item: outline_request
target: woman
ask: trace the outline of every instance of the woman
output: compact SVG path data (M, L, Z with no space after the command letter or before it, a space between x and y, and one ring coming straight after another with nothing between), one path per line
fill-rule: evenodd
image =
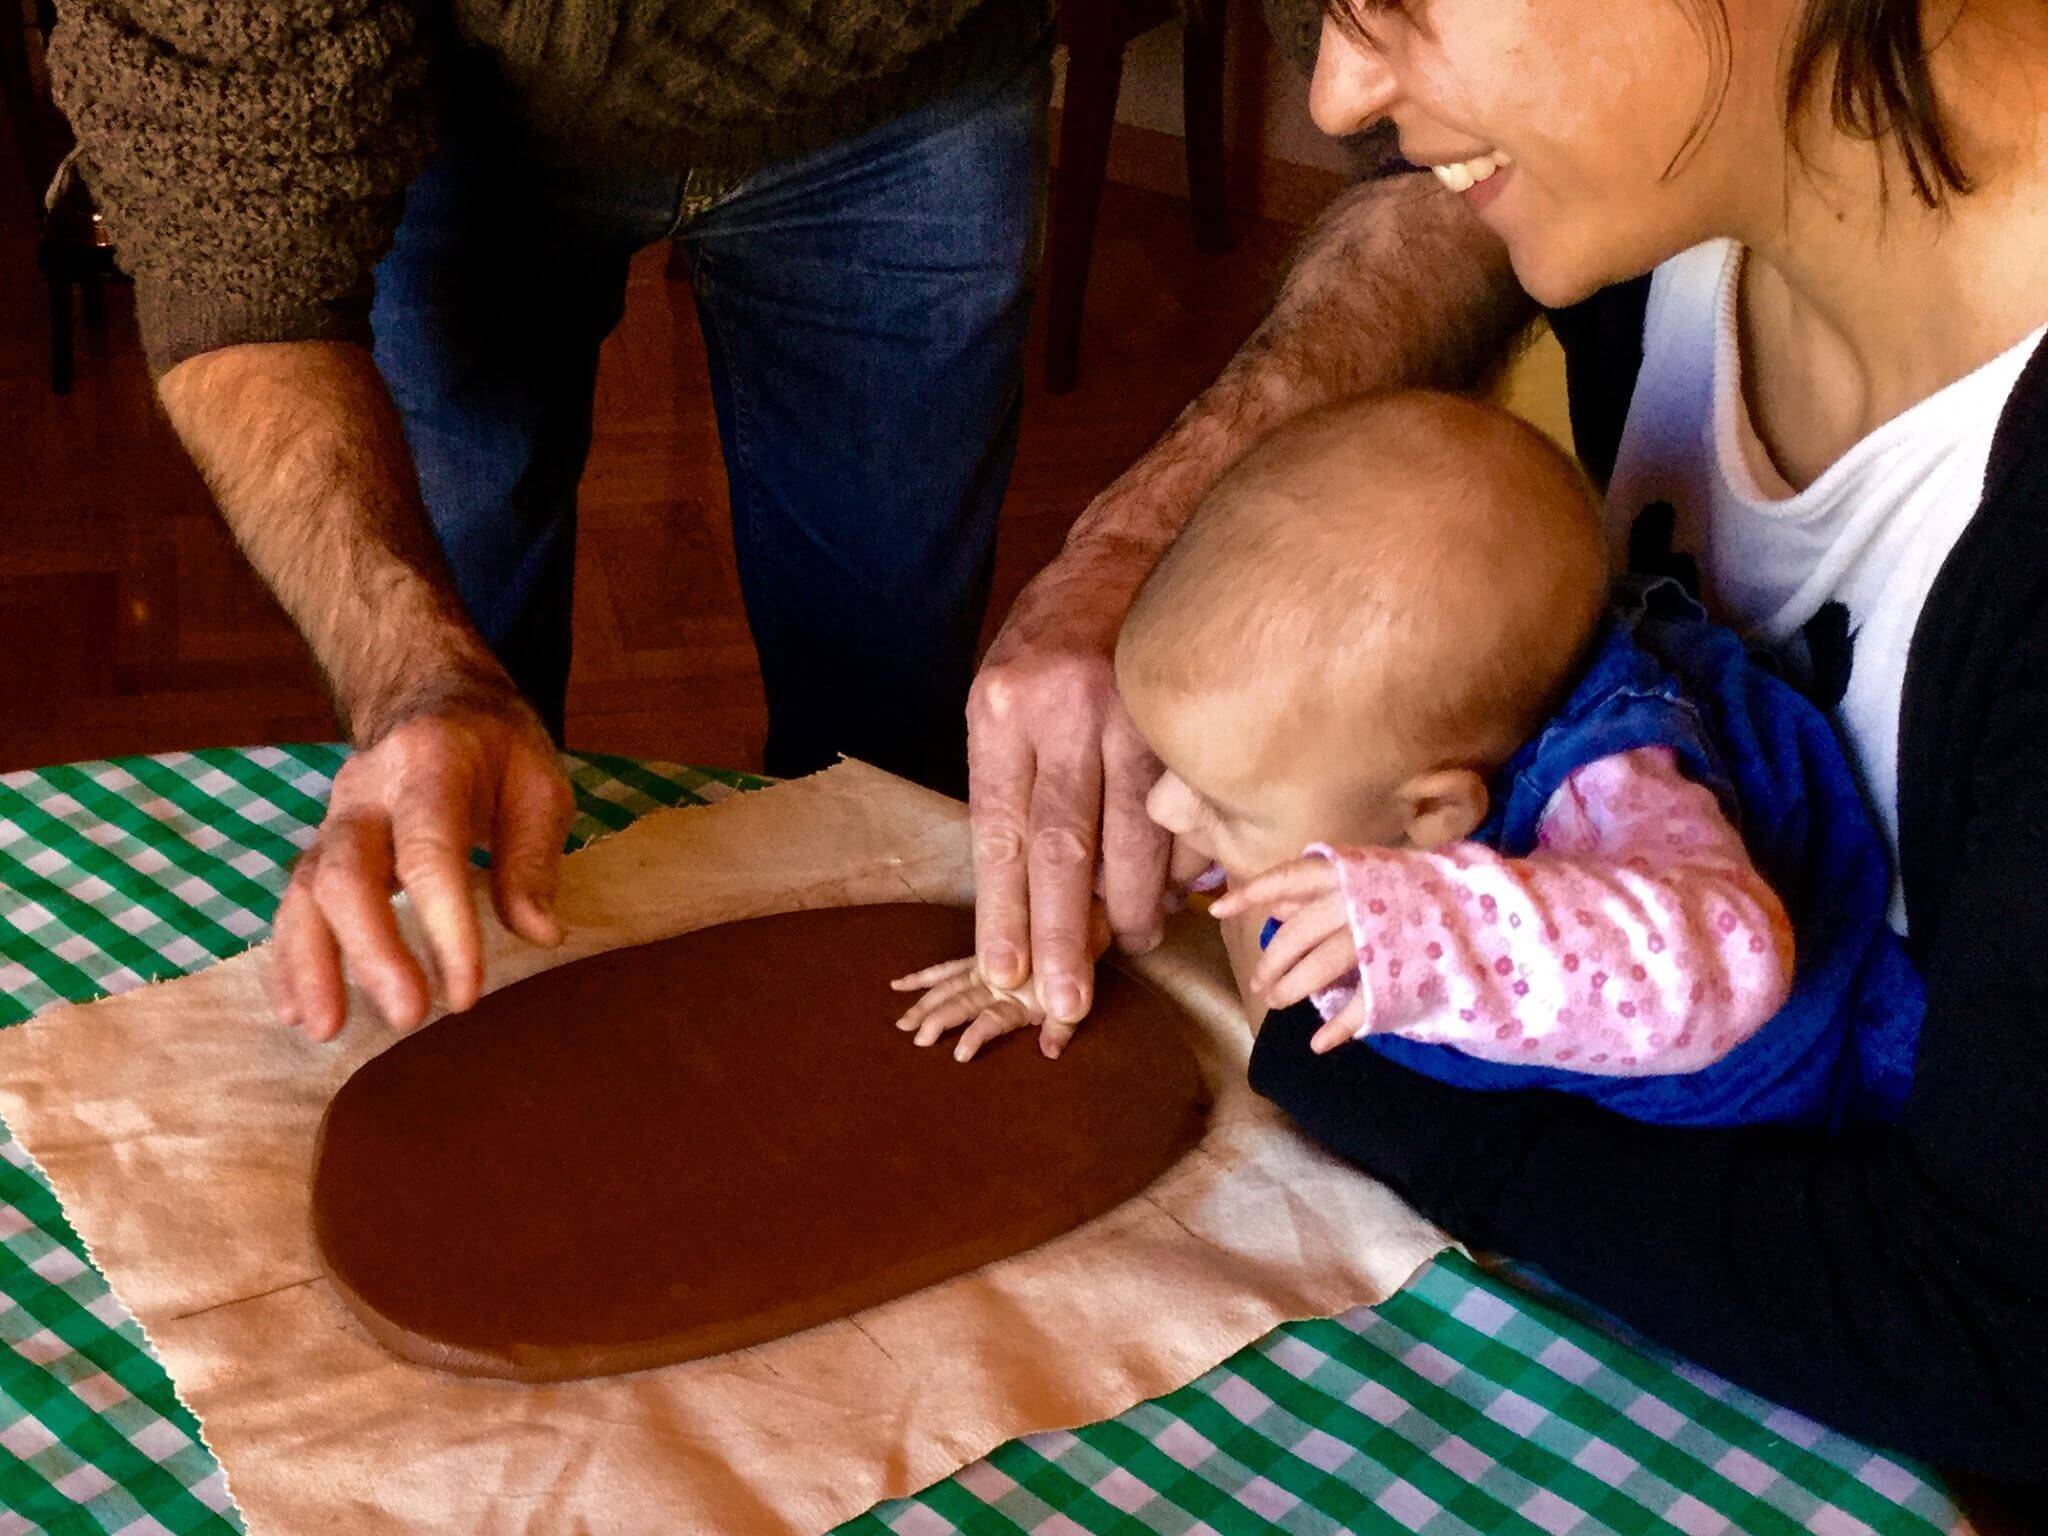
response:
M1418 0L1409 7L1336 0L1311 93L1317 122L1337 134L1391 117L1408 160L1429 167L1503 239L1524 287L1560 312L1581 452L1607 489L1616 548L1636 561L1692 570L1720 612L1775 649L1829 703L1898 860L1893 916L1928 980L1929 1007L1910 1104L1896 1129L1834 1137L1775 1129L1699 1132L1632 1123L1556 1095L1467 1093L1419 1078L1364 1049L1312 1056L1313 1015L1297 1008L1269 1019L1252 1060L1253 1082L1317 1136L1387 1180L1461 1239L1539 1264L1569 1288L1735 1381L1864 1437L2004 1481L2048 1479L2048 356L2048 149L2037 130L2048 87L2048 6L2004 0L1656 0Z

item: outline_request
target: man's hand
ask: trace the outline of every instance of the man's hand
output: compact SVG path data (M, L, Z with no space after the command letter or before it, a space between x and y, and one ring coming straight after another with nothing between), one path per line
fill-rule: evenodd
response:
M409 892L423 924L445 1004L458 1011L474 1002L481 982L481 936L466 875L472 845L491 849L495 906L508 927L535 943L556 943L560 933L549 911L571 799L551 742L469 622L423 509L397 413L367 350L340 343L235 345L185 360L162 376L159 395L245 553L302 632L328 681L343 728L360 751L341 769L318 839L298 863L276 917L272 1003L279 1017L323 1041L338 1031L345 1015L344 972L355 977L393 1027L414 1027L431 1006L428 980L401 941L389 898L395 887Z
M1110 659L1121 620L1140 584L1204 494L1258 441L1305 411L1394 386L1468 387L1533 311L1515 284L1499 241L1430 176L1402 175L1364 183L1348 192L1310 232L1269 317L1213 384L1194 401L1161 440L1078 518L1062 553L1024 590L985 661L968 703L969 758L977 895L977 957L990 984L1015 988L1032 976L1051 1013L1047 1039L1064 1040L1089 1006L1092 976L1082 957L1088 896L1098 879L1119 943L1136 953L1158 942L1167 842L1144 814L1144 799L1159 770L1116 698Z
M274 924L271 1000L277 1019L322 1042L339 1032L346 1013L345 973L355 979L393 1029L411 1029L424 1020L433 998L429 980L401 938L391 900L394 888L408 892L427 940L442 999L455 1012L475 1004L482 981L481 929L470 890L470 850L480 844L491 852L491 899L503 924L529 942L552 946L562 935L551 906L573 800L552 744L532 712L515 697L471 703L406 719L342 766L315 842L296 864Z
M1015 987L995 985L988 979L975 956L938 964L891 982L893 990L926 992L897 1022L898 1029L913 1034L916 1046L929 1047L953 1029L965 1028L953 1052L956 1061L967 1062L988 1042L1019 1029L1039 1027L1041 1050L1050 1059L1060 1056L1073 1028L1057 1029L1034 977ZM1094 962L1107 951L1112 941L1106 910L1099 901L1091 904L1085 955L1091 982Z
M1143 953L1161 939L1169 840L1145 813L1145 800L1160 768L1129 721L1116 690L1109 654L1129 593L1071 554L1045 569L1020 598L975 682L967 707L979 974L999 990L1032 986L1046 1013L1042 1038L1047 1054L1056 1056L1092 1004L1093 976L1090 911L1098 883L1109 930L1127 953Z

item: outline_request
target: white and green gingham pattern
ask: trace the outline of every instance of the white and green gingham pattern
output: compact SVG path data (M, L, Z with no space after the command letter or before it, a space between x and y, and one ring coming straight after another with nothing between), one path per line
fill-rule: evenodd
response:
M1183 1536L1375 1532L1468 1533L1940 1533L1958 1528L1953 1507L1926 1475L1697 1372L1636 1349L1454 1256L1437 1261L1382 1307L1283 1327L1186 1388L1102 1424L1024 1438L913 1498L883 1505L843 1527L841 1536L938 1536L948 1532ZM201 967L262 937L292 858L312 833L342 752L302 746L125 759L0 776L0 1022ZM206 1533L240 1530L223 1478L135 1325L85 1258L50 1191L0 1131L0 1533ZM704 802L750 784L745 777L614 758L569 758L580 814L571 838L579 844L659 806Z

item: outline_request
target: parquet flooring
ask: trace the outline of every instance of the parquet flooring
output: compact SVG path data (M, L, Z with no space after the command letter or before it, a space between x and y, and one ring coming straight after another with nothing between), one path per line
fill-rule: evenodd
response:
M53 398L44 380L44 310L11 154L0 153L0 491L0 769L176 747L332 737L334 726L315 674L289 627L236 555L197 476L155 411L124 292L116 290L104 332L81 331L80 381L69 399ZM660 251L645 252L634 269L626 318L604 351L578 553L576 658L567 725L570 745L738 767L757 764L763 721L758 676L738 596L704 359L688 291L665 280ZM1091 284L1080 387L1066 398L1047 397L1037 382L1041 342L1034 337L1022 446L1002 524L995 614L1057 547L1073 517L1151 441L1253 327L1283 267L1295 230L1272 222L1245 225L1233 252L1209 258L1194 251L1184 202L1113 185L1106 195Z

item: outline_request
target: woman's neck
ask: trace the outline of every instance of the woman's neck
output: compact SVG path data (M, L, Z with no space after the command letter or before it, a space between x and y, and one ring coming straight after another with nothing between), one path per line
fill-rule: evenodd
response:
M1875 428L2014 345L2048 319L2048 157L2038 127L2048 106L2048 27L2026 7L1987 5L1957 21L1935 54L1935 75L1972 189L1931 210L1914 193L1902 158L1834 130L1823 98L1805 128L1806 157L1789 162L1782 202L1757 211L1742 240L1750 252L1738 308L1745 394L1759 436L1777 468L1793 486L1803 486Z

